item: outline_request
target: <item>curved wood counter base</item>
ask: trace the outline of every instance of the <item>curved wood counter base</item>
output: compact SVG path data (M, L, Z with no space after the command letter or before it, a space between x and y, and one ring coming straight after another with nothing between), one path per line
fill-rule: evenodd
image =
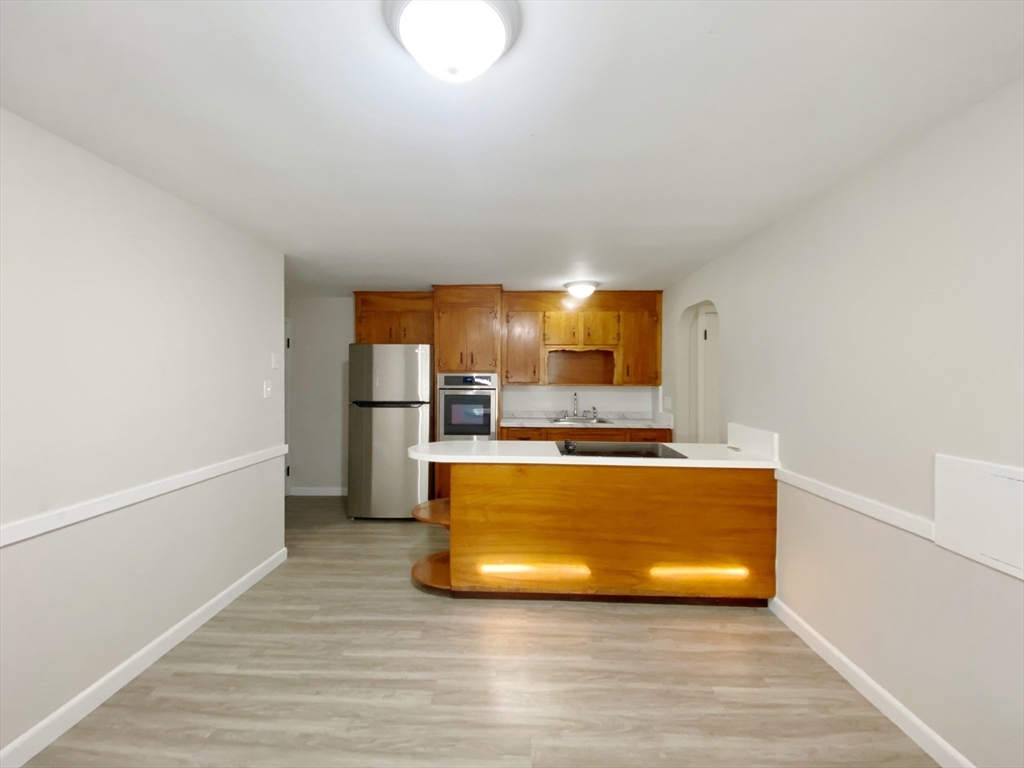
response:
M450 498L439 498L433 500L424 502L414 507L411 513L412 517L420 521L428 523L442 525L450 529Z
M431 589L449 591L451 590L450 566L450 555L448 551L434 553L423 558L415 563L412 568L411 575L414 580L420 584Z
M743 599L765 600L775 595L776 515L776 483L773 469L692 468L641 466L502 464L453 464L451 483L451 590L462 593L521 593L569 595Z

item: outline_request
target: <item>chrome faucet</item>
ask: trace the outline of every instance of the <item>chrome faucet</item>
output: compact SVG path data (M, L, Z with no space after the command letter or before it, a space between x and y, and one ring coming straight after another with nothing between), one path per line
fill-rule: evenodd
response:
M574 392L573 399L573 417L578 417L578 397L576 392Z

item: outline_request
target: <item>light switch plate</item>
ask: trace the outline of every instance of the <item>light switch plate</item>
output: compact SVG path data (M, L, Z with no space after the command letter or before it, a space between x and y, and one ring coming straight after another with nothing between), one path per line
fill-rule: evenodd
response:
M272 380L264 380L263 385L263 396L265 399L271 397L272 390L271 389Z
M276 354L277 353L272 353L271 358L271 365L272 369L280 369L281 366L280 355Z
M672 410L672 398L668 396L663 396L663 408L666 410Z

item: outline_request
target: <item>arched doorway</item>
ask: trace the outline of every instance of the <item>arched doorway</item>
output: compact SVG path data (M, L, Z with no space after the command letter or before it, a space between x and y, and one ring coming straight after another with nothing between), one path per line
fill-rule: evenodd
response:
M680 316L677 337L680 346L677 351L676 400L676 440L684 442L702 442L715 443L724 442L725 434L721 419L720 399L721 379L719 317L717 307L710 301L703 301L688 307Z

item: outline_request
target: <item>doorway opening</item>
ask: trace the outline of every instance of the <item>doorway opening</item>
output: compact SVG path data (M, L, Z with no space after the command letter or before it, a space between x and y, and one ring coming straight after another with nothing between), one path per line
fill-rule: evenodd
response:
M725 432L722 424L720 402L721 379L720 335L718 310L712 301L703 301L689 307L681 315L678 326L677 373L676 379L677 427L677 440L701 443L719 443L725 441Z

